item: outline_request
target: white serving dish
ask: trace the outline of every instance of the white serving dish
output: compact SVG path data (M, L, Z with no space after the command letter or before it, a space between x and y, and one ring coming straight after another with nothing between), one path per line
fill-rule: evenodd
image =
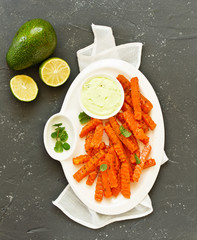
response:
M44 143L47 151L51 157L61 162L64 173L70 185L75 193L83 203L96 212L108 215L114 215L123 213L133 208L141 202L150 191L158 175L163 154L164 148L164 123L161 108L156 94L148 80L141 72L125 61L114 59L106 59L93 63L83 70L75 79L69 89L65 97L60 113L54 116L66 117L65 123L68 122L72 128L70 134L69 132L71 148L66 154L59 157L49 148L54 147L49 142L48 138L50 135L50 122L53 117L49 119L45 126L44 135ZM149 132L150 142L152 149L150 157L156 159L156 166L143 170L142 174L138 183L131 183L131 198L129 199L124 198L121 194L116 198L113 197L109 199L104 198L101 204L94 200L95 183L91 186L86 185L86 179L84 179L79 183L73 178L73 174L82 166L77 166L73 165L72 158L82 154L85 154L84 145L85 138L81 139L79 136L82 126L78 119L78 115L82 110L79 103L80 86L84 79L86 79L88 76L99 73L109 74L115 77L119 74L122 74L129 79L138 76L141 93L151 101L154 107L151 111L151 116L158 126L154 130Z

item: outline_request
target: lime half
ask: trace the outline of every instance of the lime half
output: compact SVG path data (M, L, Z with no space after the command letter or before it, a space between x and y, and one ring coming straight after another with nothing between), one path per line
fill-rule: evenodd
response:
M48 85L48 86L57 87L65 83L68 78L70 74L70 68L67 62L62 59L58 58L51 58L49 59L48 59L42 63L39 69L40 78L42 79L44 83Z
M17 75L11 79L10 82L10 87L13 94L18 100L28 102L33 101L36 97L38 93L38 88L36 82L30 77L26 75Z

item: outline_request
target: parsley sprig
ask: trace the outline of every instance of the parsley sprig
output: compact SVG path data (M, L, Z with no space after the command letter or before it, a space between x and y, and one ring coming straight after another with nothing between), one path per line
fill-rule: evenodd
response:
M62 127L62 123L58 123L53 125L55 127L56 127L54 132L52 132L51 137L55 139L56 139L56 143L54 149L57 153L59 153L63 152L64 148L65 150L69 150L70 149L70 145L66 142L68 139L68 134L65 129L65 127Z

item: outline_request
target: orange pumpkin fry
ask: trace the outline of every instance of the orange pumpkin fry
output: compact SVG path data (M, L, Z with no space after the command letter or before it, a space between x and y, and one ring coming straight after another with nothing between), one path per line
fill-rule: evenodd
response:
M118 120L122 123L126 122L125 121L124 117L122 112L119 112L116 116Z
M132 152L136 151L137 149L136 145L133 142L130 138L127 138L121 134L120 127L120 126L115 118L116 117L112 117L109 119L112 129L113 129L115 133L123 144Z
M134 170L133 177L134 182L138 182L139 179L142 171L144 167L145 162L147 159L151 150L151 146L150 145L146 145L143 149L141 154L140 155L140 164L137 164Z
M106 198L110 198L112 195L112 194L109 181L108 180L108 175L107 171L102 171L101 173L102 177L102 181L103 185L104 195Z
M118 184L116 188L113 188L111 189L113 196L117 197L121 190L121 182L120 169L117 175L117 182Z
M134 106L132 104L132 101L130 95L131 95L130 92L131 87L130 84L129 80L122 75L118 75L117 79L118 79L121 84L122 85L125 92L125 102L127 102L130 106ZM145 97L141 94L140 95L141 109L146 113L148 113L153 107L152 103Z
M126 160L126 156L124 148L121 142L117 136L116 135L114 131L108 123L105 127L105 131L107 134L113 145L114 149L118 156L121 162L127 161Z
M130 178L130 182L135 182L133 181L133 177L134 169L132 167L132 165L129 165L129 172Z
M142 169L141 167L138 163L135 167L133 175L133 180L134 182L138 182L141 175L143 167Z
M115 151L114 147L112 145L109 150L109 154L110 153L114 155L115 163L114 161L115 167L114 171L116 171L116 175L117 174L120 168L120 161L116 152Z
M106 153L108 152L109 148L109 146L107 144L105 149L104 149Z
M141 141L145 144L147 144L149 142L149 138L144 132L142 128L141 129L139 123L135 120L133 115L131 111L125 111L127 112L123 112L123 115L127 124L128 124L128 126L133 133L135 137Z
M152 103L145 97L141 94L140 93L141 101L141 106L142 110L146 113L150 112L150 111L153 107Z
M91 142L90 145L91 148L98 148L100 143L101 143L104 129L103 124L100 124L96 126L95 132Z
M134 135L131 135L130 137L136 146L137 146L137 147L139 151L139 146L137 140ZM124 124L123 125L124 127Z
M125 151L127 155L127 161L129 168L130 181L133 182L133 176L132 178L133 174L133 170L131 166L132 166L131 163L131 157L133 154L126 148L125 147Z
M102 150L100 151L93 156L88 162L73 175L74 178L79 182L85 177L92 171L96 168L99 161L105 156L105 152Z
M131 164L136 164L136 162L135 155L133 154L131 154L129 159Z
M130 181L129 166L127 162L123 162L125 163L122 163L121 168L121 191L122 195L126 198L130 198Z
M131 97L131 93L126 95L125 96L125 102L131 107L133 107L132 98Z
M124 102L122 107L121 110L124 111L131 110L131 107L128 103Z
M117 77L117 79L121 84L125 92L125 94L128 94L129 93L131 88L129 80L122 75L120 73Z
M103 142L102 141L99 145L99 147L92 150L90 155L93 156L94 155L101 150L107 151L106 150L108 146L105 146L107 145Z
M94 182L98 174L99 170L99 168L97 168L97 169L90 173L86 182L87 185L92 185Z
M99 202L101 202L103 198L104 193L103 189L102 178L101 172L99 172L97 179L95 193L95 200Z
M133 143L135 145L136 151L139 149L138 143L136 138L135 137L133 133L129 138ZM125 122L123 123L122 124L122 125L126 130L131 131L131 129L129 128L127 123Z
M136 166L138 164L134 163L130 163L130 165L132 169L132 181L130 182L134 182L133 178L133 174Z
M101 150L98 148L94 149L93 149L90 154L91 158L93 156Z
M134 118L137 120L141 120L142 116L141 106L140 95L138 79L137 77L130 79L131 87L131 94L132 102L134 110Z
M123 144L114 144L114 149L117 154L120 161L122 162L126 161L127 157L123 146L121 145Z
M115 160L113 155L109 153L107 153L105 159L108 163L108 169L107 169L109 180L110 186L111 188L116 187L117 187L118 183L117 184L116 172L114 170L114 162Z
M152 130L156 127L156 123L154 122L150 116L151 115L149 115L145 113L144 114L143 112L142 117L144 121L151 130Z
M151 159L153 158L149 159L148 159L145 161L143 169L145 169L156 165L156 163L155 159Z
M115 152L115 161L116 161L116 172L118 172L120 168L120 161L117 155L116 152ZM115 151L115 150L114 150Z
M139 122L140 125L144 132L144 133L148 132L149 128L148 126L142 118ZM142 117L143 117L143 116L142 115Z
M105 150L107 146L106 146L105 142L101 142L99 145L99 149L101 150Z
M119 160L115 151L113 147L114 146L111 146L108 151L108 153L112 154L114 158L113 165L113 171L117 173L118 169L119 171L120 164Z
M141 154L140 155L140 166L143 167L145 162L147 159L150 153L151 149L151 145L146 145L143 149Z
M79 165L85 163L89 161L91 157L88 155L81 155L79 156L78 156L74 158L73 159L73 164L75 165Z
M90 155L91 154L91 150L92 150L90 146L92 139L94 135L94 131L92 131L88 132L88 134L86 135L85 146L85 151L88 152L86 153Z
M102 124L102 121L98 119L91 119L82 129L79 136L82 138L83 137L87 135L88 133L89 132L95 129L97 125Z

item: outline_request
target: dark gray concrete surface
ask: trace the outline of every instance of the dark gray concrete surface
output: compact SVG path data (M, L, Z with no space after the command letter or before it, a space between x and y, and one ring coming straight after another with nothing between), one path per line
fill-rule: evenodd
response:
M0 0L0 144L0 240L76 240L80 239L89 240L117 239L152 240L168 239L177 240L197 240L197 193L196 189L197 183L196 137L197 129L196 123L197 113L197 0L141 0L137 1L131 0L80 0L76 1L50 0ZM138 41L144 43L142 61L140 69L150 81L156 92L161 104L165 121L166 139L165 150L170 159L161 169L156 182L150 193L154 209L152 214L144 218L114 223L98 230L91 230L72 221L57 208L52 203L65 187L67 183L62 170L60 164L49 157L44 148L42 136L45 123L50 116L59 111L68 88L78 73L76 51L92 43L93 37L90 27L91 23L112 26L117 44ZM71 67L71 76L65 85L55 89L48 87L39 79L37 66L18 72L11 71L6 65L5 56L12 39L18 28L26 21L33 18L43 18L51 22L57 32L58 42L54 55L66 59ZM9 87L9 82L12 77L20 73L27 74L35 79L39 88L39 95L33 103L23 103L14 98Z

